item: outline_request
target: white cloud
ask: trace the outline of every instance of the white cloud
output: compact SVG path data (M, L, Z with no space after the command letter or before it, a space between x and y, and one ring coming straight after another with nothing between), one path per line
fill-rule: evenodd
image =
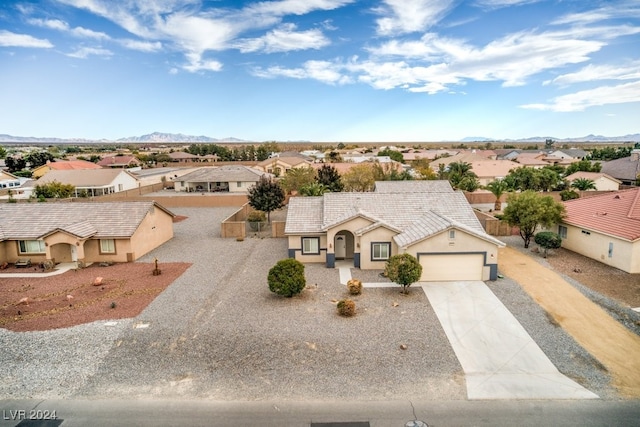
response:
M513 6L517 6L525 4L529 4L538 2L543 0L477 0L477 5L493 8L508 7Z
M113 52L109 50L101 48L83 47L73 52L66 54L67 56L75 58L85 59L92 55L95 56L109 57L113 56Z
M382 35L390 35L408 33L426 30L440 21L455 5L454 0L383 0L385 5L376 9L376 12L387 16L377 19L378 33Z
M316 10L333 10L354 2L356 0L281 0L279 1L264 1L249 5L245 9L245 13L249 14L262 15L266 14L269 15L282 16L291 14L298 15L303 15Z
M0 30L0 46L11 47L41 48L52 48L53 44L46 39L39 39L29 35L25 34L19 34L4 30Z
M68 33L74 36L82 38L105 39L109 39L108 35L102 32L98 32L81 27L71 28L66 21L55 19L38 19L34 18L27 21L32 25L52 29Z
M188 64L183 65L182 68L187 71L193 73L204 71L212 71L217 72L223 69L223 64L215 60L203 60L200 54L194 53L189 53L185 55L188 61Z
M266 53L281 52L310 49L319 49L331 43L318 28L305 31L295 31L297 27L293 24L285 24L271 31L262 37L258 38L242 40L238 41L237 44L241 52L246 53L246 52L265 51Z
M567 14L551 22L552 25L557 25L574 24L585 25L612 19L623 18L623 19L640 18L640 10L637 1L628 1L626 2L619 2L614 6L607 6L583 12Z
M520 106L521 108L539 110L545 110L557 112L569 112L582 111L589 107L634 102L640 102L640 80L615 86L604 86L560 96L552 99L550 103L528 104Z
M600 65L589 64L578 71L574 73L563 74L550 81L546 81L545 84L549 84L568 85L577 83L604 80L631 80L640 79L640 61L633 61L632 63L621 65L610 65L606 64Z
M156 52L162 50L162 43L158 42L152 42L135 40L127 39L122 39L117 41L124 47L128 49L144 52Z
M256 68L252 71L255 76L266 78L270 78L283 77L299 79L314 79L331 85L351 83L351 79L347 76L341 73L342 66L333 62L327 61L308 61L298 68L284 68L276 66L265 69L260 68Z

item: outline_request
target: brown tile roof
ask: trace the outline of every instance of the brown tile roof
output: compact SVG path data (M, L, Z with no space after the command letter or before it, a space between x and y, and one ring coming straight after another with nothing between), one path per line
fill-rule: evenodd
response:
M59 161L48 163L47 166L52 170L73 170L96 169L101 169L101 166L92 162L81 160L70 160L68 161Z
M132 156L109 156L111 157L106 157L100 160L97 164L104 167L123 167L128 166L131 164L140 164L140 161L136 157Z
M0 204L0 235L6 240L29 240L38 239L59 230L84 238L91 236L102 238L130 237L137 229L144 218L151 209L158 208L174 216L170 211L152 201L89 203L84 202L72 203L36 203Z
M261 176L271 176L271 175L256 169L250 167L239 165L226 165L218 167L212 166L202 167L180 177L174 179L174 181L181 182L258 182Z
M602 164L601 171L615 178L626 181L635 181L640 173L640 160L632 160L632 157L626 157L605 162Z
M570 182L571 182L577 179L582 178L589 179L595 181L603 177L620 184L620 181L616 179L605 173L599 172L592 172L578 171L564 178Z
M562 221L568 224L633 241L640 239L640 187L632 189L608 193L587 198L582 198L564 202L567 216Z

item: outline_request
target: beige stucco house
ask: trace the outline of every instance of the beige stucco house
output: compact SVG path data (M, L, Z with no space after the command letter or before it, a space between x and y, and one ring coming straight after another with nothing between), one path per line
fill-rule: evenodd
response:
M95 262L132 262L173 237L173 213L153 201L135 201L131 202L87 203L36 203L0 204L0 262L14 263L19 259L29 258L33 264L49 260L55 263L66 262L90 263Z
M100 196L135 189L140 186L139 180L132 174L128 171L116 168L110 169L101 168L99 169L75 170L52 170L36 181L36 185L40 185L55 182L71 185L75 187L75 196Z
M497 276L498 248L505 246L502 242L486 234L462 192L453 191L448 181L386 181L376 183L376 191L367 193L327 193L321 197L293 197L289 202L285 233L288 237L288 256L305 263L325 263L327 267L334 267L336 260L345 260L362 269L383 269L389 257L402 253L409 253L417 258L423 267L422 281L495 280Z
M259 181L262 175L272 176L253 168L240 165L226 165L218 167L212 166L198 168L187 174L173 178L175 191L180 192L218 192L241 193L247 193L248 189Z
M97 169L101 169L101 166L89 161L81 160L69 160L65 161L57 161L53 162L49 161L45 164L35 168L32 171L32 178L37 179L43 176L50 171L55 170L74 170Z
M566 210L566 216L558 226L558 232L562 238L562 247L629 273L640 274L640 187L627 190L613 192L586 198L582 198L564 202Z
M574 173L570 175L565 178L569 183L573 183L575 180L580 178L592 180L594 183L596 188L592 191L615 191L619 190L621 182L607 174L600 172L588 172L580 171Z
M273 157L260 162L255 167L256 169L280 177L285 175L287 171L293 168L307 168L312 166L312 162L304 158L300 157L291 156L289 157Z

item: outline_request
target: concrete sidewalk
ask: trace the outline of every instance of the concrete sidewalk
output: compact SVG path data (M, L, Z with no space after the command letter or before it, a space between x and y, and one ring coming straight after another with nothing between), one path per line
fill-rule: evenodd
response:
M0 273L0 278L38 278L47 277L64 273L70 270L78 268L77 263L73 262L68 263L60 263L55 266L54 270L49 272L31 273ZM24 270L30 270L28 268Z
M560 373L517 320L482 281L426 282L414 284L413 287L421 287L427 296L442 326L465 373L468 400L510 399L598 399L598 396ZM345 285L351 277L350 267L346 262L336 266L340 274L340 283ZM365 288L398 286L396 283L364 283Z

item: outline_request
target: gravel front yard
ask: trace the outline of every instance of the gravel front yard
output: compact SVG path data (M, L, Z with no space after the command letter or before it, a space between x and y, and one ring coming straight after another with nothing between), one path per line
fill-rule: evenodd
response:
M211 398L220 400L313 399L344 399L363 400L412 398L428 400L462 400L466 398L463 372L424 293L415 287L408 296L399 295L399 288L366 289L356 300L358 313L353 319L337 316L334 301L347 295L344 287L339 284L338 271L319 265L306 266L307 288L300 296L285 300L270 293L266 283L267 270L286 255L286 239L248 239L242 242L219 238L220 221L236 209L232 208L180 208L172 211L188 218L175 224L175 238L139 261L147 264L157 257L161 263L187 262L193 264L134 319L119 320L109 326L103 321L45 332L13 332L0 328L0 364L11 374L0 385L0 398L67 397L151 398L156 397ZM559 370L604 398L617 398L608 383L609 379L596 362L561 329L553 325L536 303L516 284L505 278L488 285L525 327ZM358 277L356 269L353 276L370 282L370 277Z

